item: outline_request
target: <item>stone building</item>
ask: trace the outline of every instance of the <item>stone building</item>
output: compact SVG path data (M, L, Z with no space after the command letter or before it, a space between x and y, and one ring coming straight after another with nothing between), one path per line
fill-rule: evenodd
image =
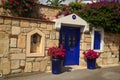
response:
M75 14L72 14L55 20L54 16L57 12L57 10L53 8L45 6L44 5L41 11L48 14L45 14L49 17L50 16L51 21L45 21L38 19L28 18L16 17L5 15L0 15L0 75L2 78L2 75L5 76L19 73L23 73L42 72L51 71L51 61L49 56L47 56L47 49L50 47L59 45L59 43L67 43L69 53L75 53L73 54L69 54L73 57L69 57L65 65L69 66L73 69L79 69L85 67L86 67L86 62L82 53L87 50L92 49L93 49L101 53L100 57L97 60L97 64L101 67L105 65L109 66L114 65L119 63L120 47L120 39L119 34L115 34L107 33L102 29L91 29L85 20L82 19ZM98 36L99 34L99 42L97 45L95 42L96 35ZM95 47L93 46L98 45L100 46ZM52 21L53 18L54 20Z

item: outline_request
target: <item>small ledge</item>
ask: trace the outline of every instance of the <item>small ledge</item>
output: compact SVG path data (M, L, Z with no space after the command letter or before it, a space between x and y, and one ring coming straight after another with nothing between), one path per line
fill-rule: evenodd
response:
M23 20L27 20L31 21L30 20L34 21L47 22L54 23L56 22L44 20L33 18L28 18L22 17L12 16L0 15L0 17L7 18L19 19Z

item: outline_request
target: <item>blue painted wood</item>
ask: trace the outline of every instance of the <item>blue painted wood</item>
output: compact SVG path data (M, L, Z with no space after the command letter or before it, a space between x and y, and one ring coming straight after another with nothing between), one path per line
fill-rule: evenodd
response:
M96 59L87 59L87 68L90 69L96 69Z
M60 42L59 40L60 44L62 44L60 43L64 44L66 51L66 56L63 63L65 64L63 65L79 65L79 59L80 45L80 28L75 28L66 26L62 26L60 32Z
M99 31L95 31L94 34L94 49L100 49L101 37L101 35Z
M52 62L52 73L55 74L60 74L61 72L61 60L59 59L54 59L53 57Z

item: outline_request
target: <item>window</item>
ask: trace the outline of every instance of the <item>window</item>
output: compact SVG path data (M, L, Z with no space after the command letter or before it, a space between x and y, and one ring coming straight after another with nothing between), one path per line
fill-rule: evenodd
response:
M41 36L38 34L36 33L32 35L31 38L31 44L30 53L40 53L41 52L40 48L41 50L41 45L40 47L41 41Z
M27 57L33 57L44 56L45 44L45 34L40 31L39 29L36 29L32 31L27 34L27 41L26 54Z
M101 52L103 52L104 42L103 43L104 37L104 30L102 29L93 29L92 34L92 47L91 48L96 51Z

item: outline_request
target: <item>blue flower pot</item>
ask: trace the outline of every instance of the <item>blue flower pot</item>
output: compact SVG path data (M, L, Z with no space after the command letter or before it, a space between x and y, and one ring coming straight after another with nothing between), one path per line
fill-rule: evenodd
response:
M61 72L61 60L59 59L52 59L52 73L55 74L60 74Z
M87 59L87 68L90 69L96 69L96 59Z

